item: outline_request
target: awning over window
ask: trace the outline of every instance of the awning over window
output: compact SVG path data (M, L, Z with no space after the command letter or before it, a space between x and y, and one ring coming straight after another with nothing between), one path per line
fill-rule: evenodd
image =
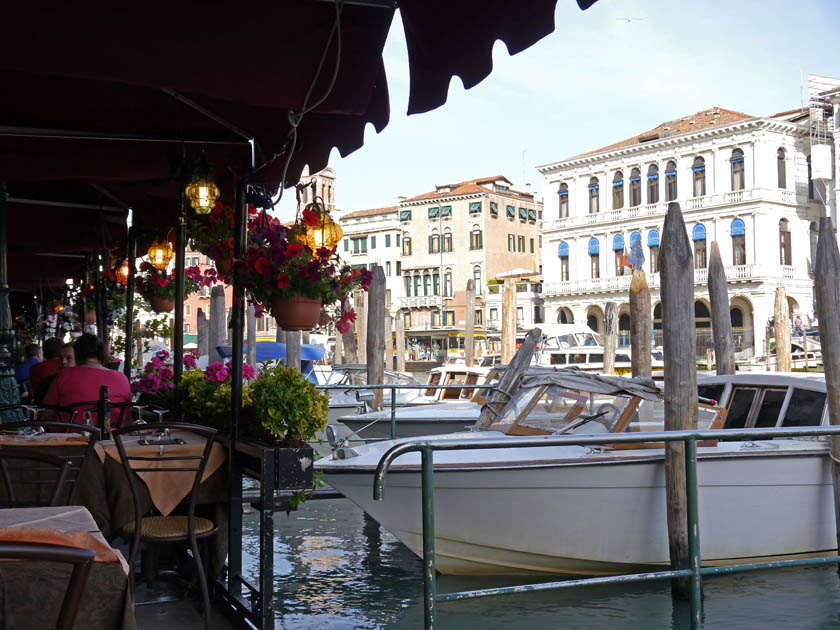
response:
M491 214L496 215L498 214L498 206L496 202L491 201L489 205Z
M639 232L632 232L629 240L631 248L637 244L641 244L641 233Z
M529 220L534 221L536 220L536 211L532 209L528 209L528 216Z
M741 236L745 235L745 222L741 219L737 218L732 221L731 228L731 236Z
M698 224L694 226L692 233L692 239L695 241L706 240L706 227L702 224Z
M648 238L648 247L654 247L659 246L659 235L658 230L654 229L649 231Z
M588 253L591 255L599 255L599 243L598 239L593 237L589 240L588 247Z
M558 257L569 257L569 247L568 243L564 241L559 244L558 249Z
M432 219L433 218L437 218L440 210L439 207L435 206L436 207L432 207L428 208L428 218Z
M446 205L441 207L441 216L444 217L450 217L452 214L452 206L450 205Z
M509 218L515 218L515 207L511 205L507 205L506 208L506 216Z
M523 220L527 220L528 213L526 208L520 207L519 210L519 218Z
M613 250L617 251L624 249L624 239L622 234L618 234L614 236L613 243Z
M410 221L412 217L412 213L411 210L402 210L399 214L400 221Z

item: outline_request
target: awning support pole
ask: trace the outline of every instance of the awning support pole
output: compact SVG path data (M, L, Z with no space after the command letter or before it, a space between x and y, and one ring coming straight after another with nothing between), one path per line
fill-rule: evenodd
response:
M0 182L0 405L16 404L20 402L18 389L16 384L11 349L14 342L14 331L9 301L8 271L7 258L7 194L5 182ZM13 412L4 412L0 418L0 422L15 421L21 419Z

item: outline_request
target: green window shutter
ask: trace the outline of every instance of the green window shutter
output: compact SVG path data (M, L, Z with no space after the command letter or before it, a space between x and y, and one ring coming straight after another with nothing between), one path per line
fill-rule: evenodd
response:
M411 210L402 210L399 214L400 221L410 221L412 217L412 213Z
M432 236L429 236L428 239L428 249L429 253L432 253L433 252L432 245Z
M344 250L345 252L349 251L349 239L344 239Z
M481 211L481 202L470 202L469 205L469 210L470 214L474 214L482 212Z
M482 249L483 247L483 232L479 230L478 235L478 249Z
M491 201L489 205L490 205L490 212L491 216L496 217L498 216L498 204L495 202Z
M439 209L439 207L431 207L429 208L428 209L428 218L432 219L438 217Z
M444 217L451 217L452 215L452 206L450 205L445 205L447 206L442 206L441 211L441 216Z
M370 247L371 249L375 249L376 247L376 236L371 236L370 239Z
M400 236L401 235L397 234L395 236L395 242L396 246L399 246L400 244Z
M512 219L516 218L515 217L515 207L511 205L507 205L506 208L506 214L507 218Z
M532 209L528 209L528 217L531 222L537 221L536 220L536 211Z
M391 239L391 235L390 234L386 234L385 237L385 248L390 247L391 243L390 244Z

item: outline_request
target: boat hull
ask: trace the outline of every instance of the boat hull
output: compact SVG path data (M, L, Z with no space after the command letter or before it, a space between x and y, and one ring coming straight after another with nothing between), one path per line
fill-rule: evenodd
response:
M495 467L485 466L472 469L436 469L434 474L436 567L444 574L551 573L581 575L606 575L665 568L669 563L663 464L660 456L643 455L627 460L628 453L614 461ZM701 557L706 565L730 564L824 554L837 547L829 461L824 449L799 453L705 453L698 462ZM418 555L422 556L421 479L416 467L388 473L384 502L372 501L373 470L340 470L324 466L327 482L357 504Z

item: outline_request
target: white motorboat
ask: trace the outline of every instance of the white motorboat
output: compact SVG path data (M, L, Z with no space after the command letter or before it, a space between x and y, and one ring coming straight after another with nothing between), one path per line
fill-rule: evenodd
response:
M602 336L589 328L571 324L542 324L541 328L545 336L536 355L536 365L564 368L569 366L588 371L602 372L605 349ZM631 350L628 346L615 350L615 373L620 375L632 373ZM653 350L651 354L651 364L654 377L661 377L664 368L663 357L661 351Z
M330 403L328 419L331 423L342 416L354 413L362 413L366 408L366 401L373 399L373 390L345 389L331 389L327 390L330 397ZM340 364L335 366L327 373L318 374L325 379L317 384L324 386L360 386L367 385L367 366L363 364ZM384 369L384 375L383 384L410 385L421 385L419 381L409 374L392 370ZM406 388L397 390L396 404L400 406L414 404L421 398L423 390ZM391 396L391 390L385 389L383 395L386 404L390 406Z
M434 440L508 440L509 448L442 451L434 455L435 538L437 569L444 573L549 573L602 575L660 568L669 564L662 445L638 443L600 447L554 446L539 448L517 447L518 435L555 435L560 433L631 432L662 428L663 408L659 389L650 382L561 371L527 377L496 423L485 430L438 436ZM824 440L804 439L719 442L698 446L698 464L701 547L704 563L712 565L822 555L836 547L830 464ZM701 405L699 428L805 426L825 423L825 381L806 377L746 374L705 378L699 392L716 403ZM373 473L382 455L394 445L412 440L397 440L339 449L315 465L326 474L326 482L357 504L417 554L422 555L420 454L403 454L392 463L383 502L372 500Z

